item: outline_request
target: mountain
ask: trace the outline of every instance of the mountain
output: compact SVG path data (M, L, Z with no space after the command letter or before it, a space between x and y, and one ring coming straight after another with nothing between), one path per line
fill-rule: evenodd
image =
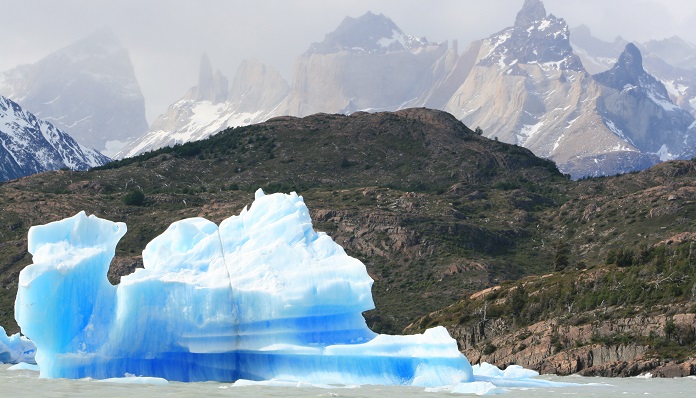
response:
M437 81L445 77L451 68L456 57L456 48L452 48L446 43L430 43L425 39L407 35L386 16L369 12L358 18L345 18L335 31L327 34L323 42L312 44L308 50L297 59L289 95L279 107L278 114L284 115L303 116L319 112L336 113L349 113L357 111L388 111L423 105L423 98Z
M605 91L598 104L598 110L604 117L608 126L618 135L623 137L643 153L658 153L662 161L677 158L689 158L696 155L696 123L693 117L686 110L672 103L667 90L661 82L643 69L641 51L633 44L629 42L613 68L594 76L595 80L604 86Z
M674 36L663 40L654 40L644 43L635 43L642 55L644 69L659 80L668 91L670 99L673 103L683 108L696 117L696 45L689 43L678 37ZM571 30L571 43L575 52L579 55L583 63L590 72L595 73L603 72L612 68L628 42L618 36L611 44L595 38L587 27L581 26Z
M321 42L310 45L309 49L296 60L292 84L288 84L276 70L255 60L244 61L239 67L225 100L195 96L191 91L181 100L171 106L150 128L150 132L125 148L117 157L126 157L165 146L201 139L228 127L240 126L263 121L279 115L304 116L315 113L350 113L360 110L370 111L393 110L422 105L435 83L447 76L456 59L456 43L452 48L448 44L430 43L425 39L407 35L387 17L369 12L358 18L348 17ZM213 75L205 56L201 66L201 79L197 87L206 86L204 76Z
M312 44L296 61L292 80L289 85L274 71L255 61L242 63L226 100L191 93L171 107L152 127L150 132L118 155L126 157L165 146L204 138L226 127L243 125L281 115L302 116L318 113L341 113L390 111L419 106L446 110L468 125L481 127L487 137L526 147L538 155L555 161L563 172L577 178L593 175L610 175L644 169L662 160L691 157L691 123L688 116L677 112L671 99L651 76L636 80L636 85L646 101L632 102L607 80L596 78L586 70L570 42L571 32L565 20L547 13L541 0L526 0L513 25L485 39L473 43L460 55L457 43L432 43L406 34L387 17L369 12L357 18L348 17L321 42ZM606 45L595 39L585 30L580 42L609 54L622 39ZM209 87L214 78L208 61L202 62L200 87ZM668 94L683 87L677 82L669 87Z
M110 159L94 150L86 148L80 145L71 137L51 124L22 109L20 105L5 97L0 96L0 181L14 179L45 171L66 168L73 170L84 170L107 163Z
M481 126L486 136L530 148L536 155L555 160L560 169L576 178L591 175L607 175L644 169L661 160L688 157L694 130L689 130L692 120L674 105L656 80L644 73L635 83L645 98L645 102L629 102L614 91L618 88L607 79L590 75L571 45L569 28L564 20L546 13L540 0L526 0L522 9L518 14L514 25L482 41L479 47L474 65L464 81L443 108L468 125ZM637 68L642 69L642 62Z
M696 353L693 342L693 250L696 203L696 161L669 161L635 174L571 181L561 174L550 161L534 156L528 149L479 136L451 115L440 111L419 108L389 112L311 115L303 118L277 117L260 124L230 128L206 139L119 160L85 172L59 171L38 174L0 184L0 280L0 322L10 334L18 330L12 318L19 270L32 260L25 247L28 228L70 216L82 210L110 220L127 222L129 231L120 242L108 275L113 284L142 264L141 252L145 244L178 219L201 216L217 223L250 204L259 186L267 193L297 191L307 204L315 229L326 232L351 255L363 261L374 281L372 292L378 310L365 313L367 324L376 331L392 333L445 324L472 361L480 358L505 366L515 360L551 372L593 365L629 369L641 359L657 365L661 358L671 358L672 365ZM142 193L142 201L131 201L134 192Z
M696 69L696 44L690 43L677 36L673 36L660 40L651 40L641 44L641 50L663 60L669 64L681 69Z
M25 108L30 109L39 117L68 132L82 145L113 155L127 142L145 133L148 129L145 113L144 99L139 88L128 53L120 44L111 31L101 30L77 42L53 53L33 64L19 66L0 74L0 93L14 100Z
M618 56L629 42L618 35L612 42L605 42L593 36L589 28L585 25L581 25L571 29L570 42L574 52L578 55L587 71L593 74L603 72L611 68L618 61Z
M167 111L153 122L150 131L127 145L117 154L116 158L130 157L154 149L203 139L226 128L261 122L277 114L276 108L289 91L288 84L276 70L256 60L246 60L240 65L230 87L226 77L218 70L213 73L213 68L207 55L202 55L198 84L189 90L183 98L169 107Z

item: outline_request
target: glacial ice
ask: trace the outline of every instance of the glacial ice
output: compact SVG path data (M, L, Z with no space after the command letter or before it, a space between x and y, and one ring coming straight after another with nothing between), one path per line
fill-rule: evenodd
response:
M112 286L105 277L118 242L126 232L126 225L79 213L64 220L30 228L27 247L34 260L20 274L14 315L24 334L38 346L35 358L42 377L110 379L132 376L181 381L290 381L320 385L386 384L432 387L452 386L475 381L473 369L445 328L438 326L418 335L394 336L374 334L367 326L361 313L374 307L371 292L372 281L363 263L349 255L326 234L314 231L306 204L296 193L266 195L259 189L252 205L218 225L200 217L176 222L148 244L143 252L143 268L121 278L120 285ZM474 389L481 390L480 383L496 383L486 368ZM525 378L533 374L517 372Z
M349 256L327 234L314 232L304 200L295 193L266 195L259 190L251 207L217 225L200 217L176 222L147 245L143 253L144 268L121 278L120 285L112 286L105 277L119 239L126 233L126 225L79 213L73 217L29 229L28 248L34 261L21 272L14 314L22 330L37 346L36 360L43 378L114 378L129 374L183 381L217 380L221 381L282 379L332 384L400 384L425 386L451 384L472 379L472 368L444 328L433 328L420 335L404 336L377 335L368 328L361 313L374 307L371 294L372 281L361 262Z
M4 328L0 325L0 364L15 364L24 363L35 364L34 357L36 349L35 345L25 337L18 333L8 336Z

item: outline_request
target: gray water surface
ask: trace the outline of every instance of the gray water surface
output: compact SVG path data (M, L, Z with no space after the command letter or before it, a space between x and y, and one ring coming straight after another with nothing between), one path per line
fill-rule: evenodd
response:
M40 379L37 372L24 370L18 371L6 370L10 365L0 365L0 397L125 397L129 398L145 396L150 397L288 397L383 397L391 398L468 396L443 392L426 392L423 388L407 387L373 386L302 387L292 386L237 386L227 383L210 382L200 383L188 383L170 382L166 385L123 384L103 382L98 382L94 380ZM499 397L530 397L539 398L563 396L578 397L644 397L648 396L665 397L696 397L696 377L673 379L619 378L600 378L541 376L542 379L566 383L577 383L573 386L542 388L509 388Z

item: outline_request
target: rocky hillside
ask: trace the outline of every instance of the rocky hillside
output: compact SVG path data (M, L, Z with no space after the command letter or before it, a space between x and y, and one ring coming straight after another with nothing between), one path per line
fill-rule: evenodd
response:
M146 243L177 219L199 215L218 222L252 202L254 190L261 186L268 192L296 190L304 196L317 230L326 231L352 255L364 262L375 281L373 289L377 309L365 314L370 328L383 332L414 331L437 324L447 325L471 360L490 360L499 365L518 363L546 371L611 373L607 369L647 362L636 370L684 360L694 353L686 321L695 314L691 252L694 232L696 162L666 162L646 171L622 176L571 181L557 171L551 162L533 156L529 150L479 136L447 113L424 109L409 109L391 113L356 113L351 116L320 114L302 118L280 117L261 124L230 129L208 139L121 160L87 172L56 171L10 181L0 186L0 226L0 323L13 333L12 309L19 270L31 261L25 249L28 227L73 215L81 210L128 224L129 231L119 245L109 274L113 283L140 264L140 253Z
M480 137L447 113L423 109L410 109L392 113L357 113L350 116L321 114L303 118L277 118L262 124L228 130L209 139L114 162L101 169L82 173L62 171L24 178L0 185L0 203L8 210L0 215L0 225L5 225L0 246L1 287L6 301L0 322L11 332L11 299L19 270L31 260L26 253L26 232L30 226L72 215L83 209L98 216L128 223L129 232L119 246L113 266L114 277L138 264L143 245L179 218L202 215L217 222L238 212L253 199L253 191L260 187L269 192L295 190L304 196L313 217L316 229L328 232L353 255L364 262L375 281L374 293L378 309L368 315L368 323L377 330L398 332L413 319L499 281L548 270L552 266L542 251L529 251L541 237L535 226L544 210L561 204L568 181L550 162L533 156L528 150ZM142 192L144 197L140 203L134 192Z
M553 272L491 287L421 319L409 326L408 330L415 331L438 324L446 325L457 339L463 352L473 361L488 361L503 367L515 363L546 373L616 376L633 376L647 372L668 377L696 374L696 330L693 323L696 310L696 250L696 235L692 219L696 206L696 163L692 161L664 163L646 171L617 177L585 180L575 185L571 198L559 208L550 221L557 239L549 242L553 247Z

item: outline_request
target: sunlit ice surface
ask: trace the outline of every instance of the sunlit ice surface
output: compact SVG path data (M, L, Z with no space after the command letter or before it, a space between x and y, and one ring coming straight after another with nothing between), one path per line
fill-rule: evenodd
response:
M117 379L127 375L178 381L292 381L320 384L362 385L373 384L450 388L452 392L490 393L503 386L529 385L537 374L514 366L502 371L494 367L477 368L477 376L444 327L433 327L422 334L401 336L378 335L368 328L361 313L374 308L371 292L372 281L363 263L349 255L326 234L314 231L303 197L294 193L266 195L258 189L253 205L218 225L200 217L174 222L165 232L150 242L143 252L144 268L122 278L118 286L109 284L106 275L118 241L126 232L126 225L79 213L70 218L29 229L28 246L34 262L21 271L14 315L23 333L37 345L36 359L42 378L70 378Z

